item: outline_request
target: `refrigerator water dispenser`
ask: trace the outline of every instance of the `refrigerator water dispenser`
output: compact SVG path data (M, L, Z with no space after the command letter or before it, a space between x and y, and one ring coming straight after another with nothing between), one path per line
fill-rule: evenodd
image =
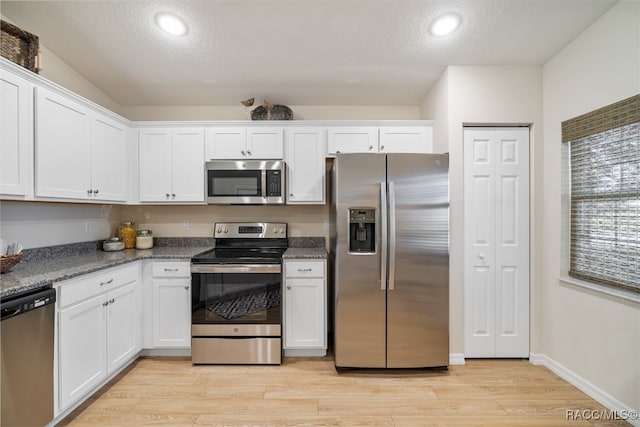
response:
M375 208L349 208L349 253L370 254L375 253Z

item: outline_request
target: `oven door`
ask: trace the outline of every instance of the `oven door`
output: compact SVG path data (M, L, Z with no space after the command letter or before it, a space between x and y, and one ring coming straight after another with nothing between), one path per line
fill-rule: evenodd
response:
M281 324L282 291L281 264L239 264L235 265L221 264L193 264L191 269L192 275L192 324Z

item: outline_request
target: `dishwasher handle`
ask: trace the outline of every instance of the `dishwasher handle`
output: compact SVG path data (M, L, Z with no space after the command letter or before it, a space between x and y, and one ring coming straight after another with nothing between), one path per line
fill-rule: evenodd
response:
M38 308L55 303L56 299L56 290L52 288L47 288L45 289L40 289L27 294L23 294L13 297L8 297L2 300L0 307L0 315L2 321Z

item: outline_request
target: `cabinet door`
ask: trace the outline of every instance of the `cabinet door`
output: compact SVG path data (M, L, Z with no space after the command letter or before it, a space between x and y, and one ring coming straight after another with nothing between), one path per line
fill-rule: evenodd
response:
M243 127L219 127L207 129L206 136L206 149L205 156L206 160L217 159L237 159L246 158L246 129Z
M286 142L285 159L287 167L287 204L325 204L325 143L324 130L319 128L294 128L286 130Z
M48 90L37 87L36 108L35 161L36 175L35 195L42 197L81 199L85 200L89 198L90 182L91 155L90 132L90 121L88 111L80 105Z
M351 153L374 152L378 152L378 129L375 127L338 127L328 129L328 152L331 156L340 153Z
M246 129L247 134L246 157L256 159L283 159L283 129L280 127L251 127Z
M171 201L192 202L204 202L204 130L199 128L197 129L184 129L174 130L172 134L172 152L171 156L172 162L172 196Z
M285 326L284 349L324 348L326 344L325 337L324 278L294 278L286 277L285 304Z
M163 279L154 279L153 284L154 302L153 337L154 347L190 347L190 341L191 335L190 331L191 321L190 279Z
M140 131L139 148L139 193L141 202L152 202L167 201L171 200L171 181L172 177L171 166L172 165L171 158L172 151L171 146L171 131L168 129L149 129Z
M25 196L30 194L30 177L32 169L33 121L33 85L27 81L4 70L0 70L0 115L1 119L0 134L0 194Z
M101 295L72 306L59 312L59 397L60 411L62 411L104 379L106 375L106 316L105 297Z
M117 201L126 201L127 156L126 151L126 127L100 114L94 114L92 121L92 155L91 168L92 172L91 179L91 198L98 200Z
M432 153L432 147L431 128L423 127L411 127L400 126L396 127L384 127L379 129L379 152L390 153Z
M107 300L108 304L106 308L107 314L107 372L110 373L121 366L138 352L138 332L136 291L137 283L136 282L107 293Z

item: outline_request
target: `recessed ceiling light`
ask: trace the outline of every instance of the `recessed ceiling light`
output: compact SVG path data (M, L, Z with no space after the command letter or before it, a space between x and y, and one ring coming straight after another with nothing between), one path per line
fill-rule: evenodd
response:
M430 33L435 36L442 36L447 35L452 33L460 26L461 22L461 18L458 14L454 13L447 13L435 19L431 24L429 28Z
M161 12L155 15L155 21L158 26L164 31L172 35L177 36L183 36L188 33L188 28L186 24L182 19L175 15L171 13L165 12Z

